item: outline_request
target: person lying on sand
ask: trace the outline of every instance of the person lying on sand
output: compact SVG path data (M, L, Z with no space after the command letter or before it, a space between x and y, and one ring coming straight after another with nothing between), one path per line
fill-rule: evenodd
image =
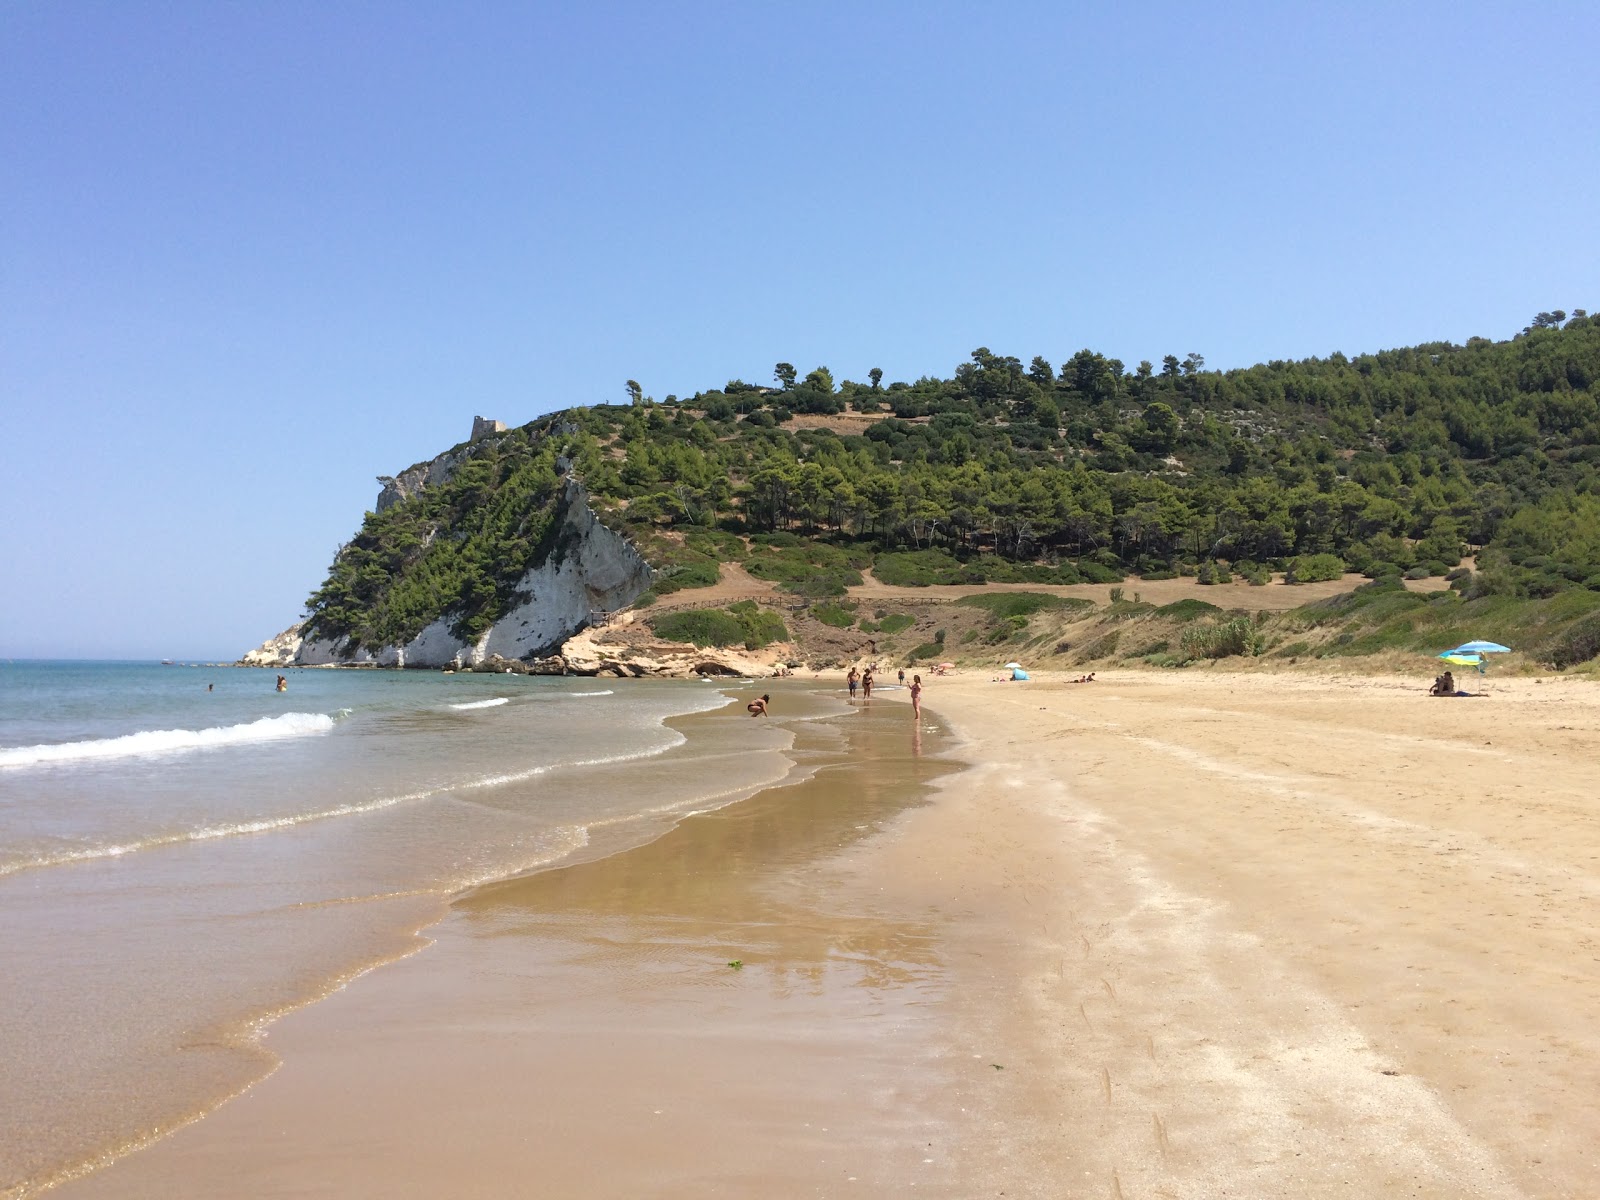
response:
M764 694L747 705L747 710L752 717L764 716L768 715L768 703L770 698L768 694Z

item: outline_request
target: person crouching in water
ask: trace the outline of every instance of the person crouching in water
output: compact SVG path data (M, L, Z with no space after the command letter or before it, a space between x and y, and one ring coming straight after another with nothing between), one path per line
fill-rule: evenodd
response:
M769 695L764 694L757 699L750 702L747 706L747 710L752 717L759 717L768 715L768 704L770 699Z

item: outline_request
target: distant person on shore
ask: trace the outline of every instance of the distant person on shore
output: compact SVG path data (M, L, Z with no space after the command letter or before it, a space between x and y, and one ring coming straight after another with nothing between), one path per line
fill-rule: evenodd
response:
M903 668L898 669L898 684L903 687L905 684L906 674Z
M870 699L873 682L873 668L870 667L863 673L861 682L862 686L862 696L864 700Z
M287 680L283 674L277 675L276 692L287 692Z
M850 700L854 700L856 696L859 680L859 674L856 668L852 665L847 674L847 681L849 696Z
M920 674L913 675L913 681L910 688L910 696L915 720L920 721L921 716L920 701L922 686Z
M747 706L747 710L752 717L765 717L768 713L769 695L764 694L757 699L750 702Z

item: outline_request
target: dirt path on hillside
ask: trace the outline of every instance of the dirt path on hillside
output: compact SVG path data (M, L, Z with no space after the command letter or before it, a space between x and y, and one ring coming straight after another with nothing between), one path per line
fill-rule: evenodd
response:
M1281 575L1265 586L1252 586L1242 581L1204 586L1191 577L1146 581L1133 576L1119 584L1054 585L1030 583L999 583L909 587L884 584L869 569L862 572L864 584L847 589L848 599L858 602L916 604L951 603L966 596L1001 593L1032 593L1088 600L1098 605L1108 605L1112 588L1120 588L1126 599L1137 597L1147 603L1165 605L1188 599L1199 599L1226 609L1279 612L1350 591L1368 581L1359 574L1347 574L1338 580L1292 585L1283 584ZM723 606L740 601L799 603L772 582L753 577L740 563L720 563L721 579L714 586L672 593L655 606L656 611ZM1449 585L1441 578L1404 581L1409 591L1428 592L1443 590Z

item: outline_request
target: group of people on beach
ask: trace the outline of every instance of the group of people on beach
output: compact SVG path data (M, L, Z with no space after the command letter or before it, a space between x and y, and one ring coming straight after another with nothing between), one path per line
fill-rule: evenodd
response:
M876 668L876 663L867 667L864 672L858 672L857 668L852 665L847 673L846 680L850 699L855 700L859 686L863 699L870 699L874 680L874 672Z
M877 664L873 663L862 672L852 665L848 672L846 678L850 699L855 700L859 688L863 699L870 699ZM920 674L914 674L909 689L914 718L919 721L921 717L920 702L923 686ZM753 717L767 716L771 696L764 694L746 705L747 711ZM906 674L904 669L899 669L897 675L900 685L905 686Z

